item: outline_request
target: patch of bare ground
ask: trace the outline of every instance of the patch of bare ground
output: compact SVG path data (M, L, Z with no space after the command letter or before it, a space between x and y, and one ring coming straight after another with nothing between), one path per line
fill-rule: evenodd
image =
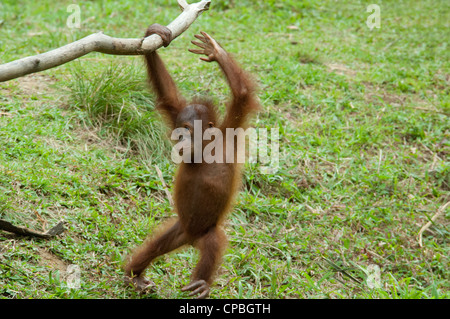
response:
M381 86L375 85L369 82L361 82L365 86L364 99L365 103L371 103L377 105L388 105L399 108L413 109L421 111L436 113L445 113L430 102L424 100L420 98L416 95L406 94L400 94L396 92L390 92L385 89Z
M38 252L39 256L39 259L38 264L43 267L48 268L54 271L56 270L60 272L60 274L64 274L66 271L68 265L62 260L57 256L45 249L41 248L40 247Z
M86 151L94 147L102 149L108 151L108 155L114 159L122 158L121 157L130 151L129 147L126 147L111 135L105 136L100 137L100 132L102 128L100 127L86 125L85 123L78 123L74 128L74 133L81 139L83 146Z
M357 75L357 72L354 70L343 64L339 63L325 63L325 64L330 72L333 72L337 74L342 75L353 77Z
M55 78L51 76L43 74L30 74L17 79L17 82L20 93L25 95L50 93L55 91L50 85L56 82Z

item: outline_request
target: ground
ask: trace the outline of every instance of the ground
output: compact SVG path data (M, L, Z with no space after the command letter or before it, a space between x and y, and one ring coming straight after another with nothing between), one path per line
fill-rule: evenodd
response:
M367 27L369 1L215 1L181 37L159 51L184 95L208 95L221 105L227 101L229 91L217 65L204 63L187 51L194 34L202 30L211 34L254 76L263 110L251 124L258 128L276 128L280 132L280 168L272 174L264 174L261 163L246 165L241 192L226 225L230 243L212 290L211 298L449 298L449 209L443 212L423 235L423 248L419 244L418 232L450 199L450 123L448 29L450 6L447 1L381 1L380 29ZM170 161L170 144L160 118L153 110L154 97L147 88L142 58L90 54L72 63L0 84L0 217L20 226L46 231L62 219L67 223L65 233L51 240L25 238L0 231L0 297L10 298L186 298L179 289L187 283L198 256L192 248L161 258L147 270L157 289L141 296L122 284L124 258L167 218L174 217L165 188L157 172L157 166L170 191L176 166ZM80 2L82 27L70 30L66 23L70 1L40 1L31 5L5 0L0 5L0 64L50 50L99 30L116 37L140 37L149 23L167 24L179 14L176 1L154 1L150 7L145 1ZM81 289L68 289L67 266L80 265ZM373 287L369 269L380 268L380 278Z

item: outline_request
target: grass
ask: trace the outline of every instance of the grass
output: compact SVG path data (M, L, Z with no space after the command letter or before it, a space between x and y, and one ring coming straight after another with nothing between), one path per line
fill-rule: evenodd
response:
M119 146L126 146L126 150L130 151L145 161L149 161L168 156L170 145L163 123L154 111L152 100L148 94L144 94L146 87L145 80L137 67L119 64L109 66L104 70L87 81L83 70L75 69L72 75L72 84L71 99L69 103L71 107L85 110L87 114L87 125L99 129L98 135L116 142Z
M199 62L187 49L194 34L204 29L218 39L257 80L263 111L253 120L254 127L280 128L280 170L274 174L261 174L260 164L246 164L243 188L226 226L230 244L212 290L211 298L450 298L449 227L450 210L445 212L424 235L422 248L418 243L417 233L450 198L450 124L448 26L450 7L447 1L381 1L381 28L370 30L366 25L368 1L213 1L211 7L181 36L160 52L184 95L209 95L220 105L227 100L229 91L216 65ZM186 298L179 288L186 283L198 256L193 248L160 258L147 272L157 285L156 292L140 296L121 284L124 257L173 212L154 167L158 166L170 187L175 166L170 160L166 132L153 108L153 97L147 88L142 59L92 54L60 67L0 84L0 218L38 230L47 230L63 218L67 223L66 233L53 240L26 239L0 231L0 297L6 298ZM40 1L26 6L20 1L5 1L0 4L0 64L49 50L99 30L116 37L139 37L148 23L169 23L179 12L175 1L154 1L150 7L145 1L81 2L82 25L80 29L66 28L68 1ZM72 264L81 266L81 289L68 289L66 268ZM367 283L369 269L378 264L381 276L378 288L370 288Z

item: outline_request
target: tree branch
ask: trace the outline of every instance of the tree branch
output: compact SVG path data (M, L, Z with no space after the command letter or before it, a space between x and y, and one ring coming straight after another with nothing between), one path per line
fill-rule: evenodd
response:
M0 66L0 82L6 81L29 74L49 69L66 63L87 54L91 52L99 52L107 54L122 55L141 55L156 50L162 46L162 39L157 35L152 35L144 39L114 38L99 32L88 36L79 40L48 52L33 56L24 58L1 65ZM196 19L202 12L209 9L210 0L204 0L189 5L185 0L177 0L183 11L178 17L167 26L172 32L173 39L177 37L185 31Z
M62 233L64 230L64 223L65 222L61 221L51 229L44 233L26 228L24 227L16 226L5 220L1 219L0 220L0 230L3 230L14 233L19 235L36 237L41 238L47 239L55 236Z

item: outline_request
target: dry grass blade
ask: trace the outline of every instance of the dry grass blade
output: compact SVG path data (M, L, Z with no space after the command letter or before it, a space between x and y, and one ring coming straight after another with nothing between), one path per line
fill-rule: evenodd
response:
M423 232L427 230L434 222L446 209L446 208L450 206L450 201L449 201L438 209L438 212L434 215L432 217L430 221L421 228L418 234L419 240L419 244L421 248L423 247L423 243L422 238Z
M346 276L352 280L359 284L361 284L361 281L351 275L346 271L342 268L337 265L331 261L324 257L322 257L332 268Z
M157 165L155 165L155 168L157 172L159 178L164 188L164 190L167 196L172 207L174 207L174 202L170 192L165 182L161 171Z

